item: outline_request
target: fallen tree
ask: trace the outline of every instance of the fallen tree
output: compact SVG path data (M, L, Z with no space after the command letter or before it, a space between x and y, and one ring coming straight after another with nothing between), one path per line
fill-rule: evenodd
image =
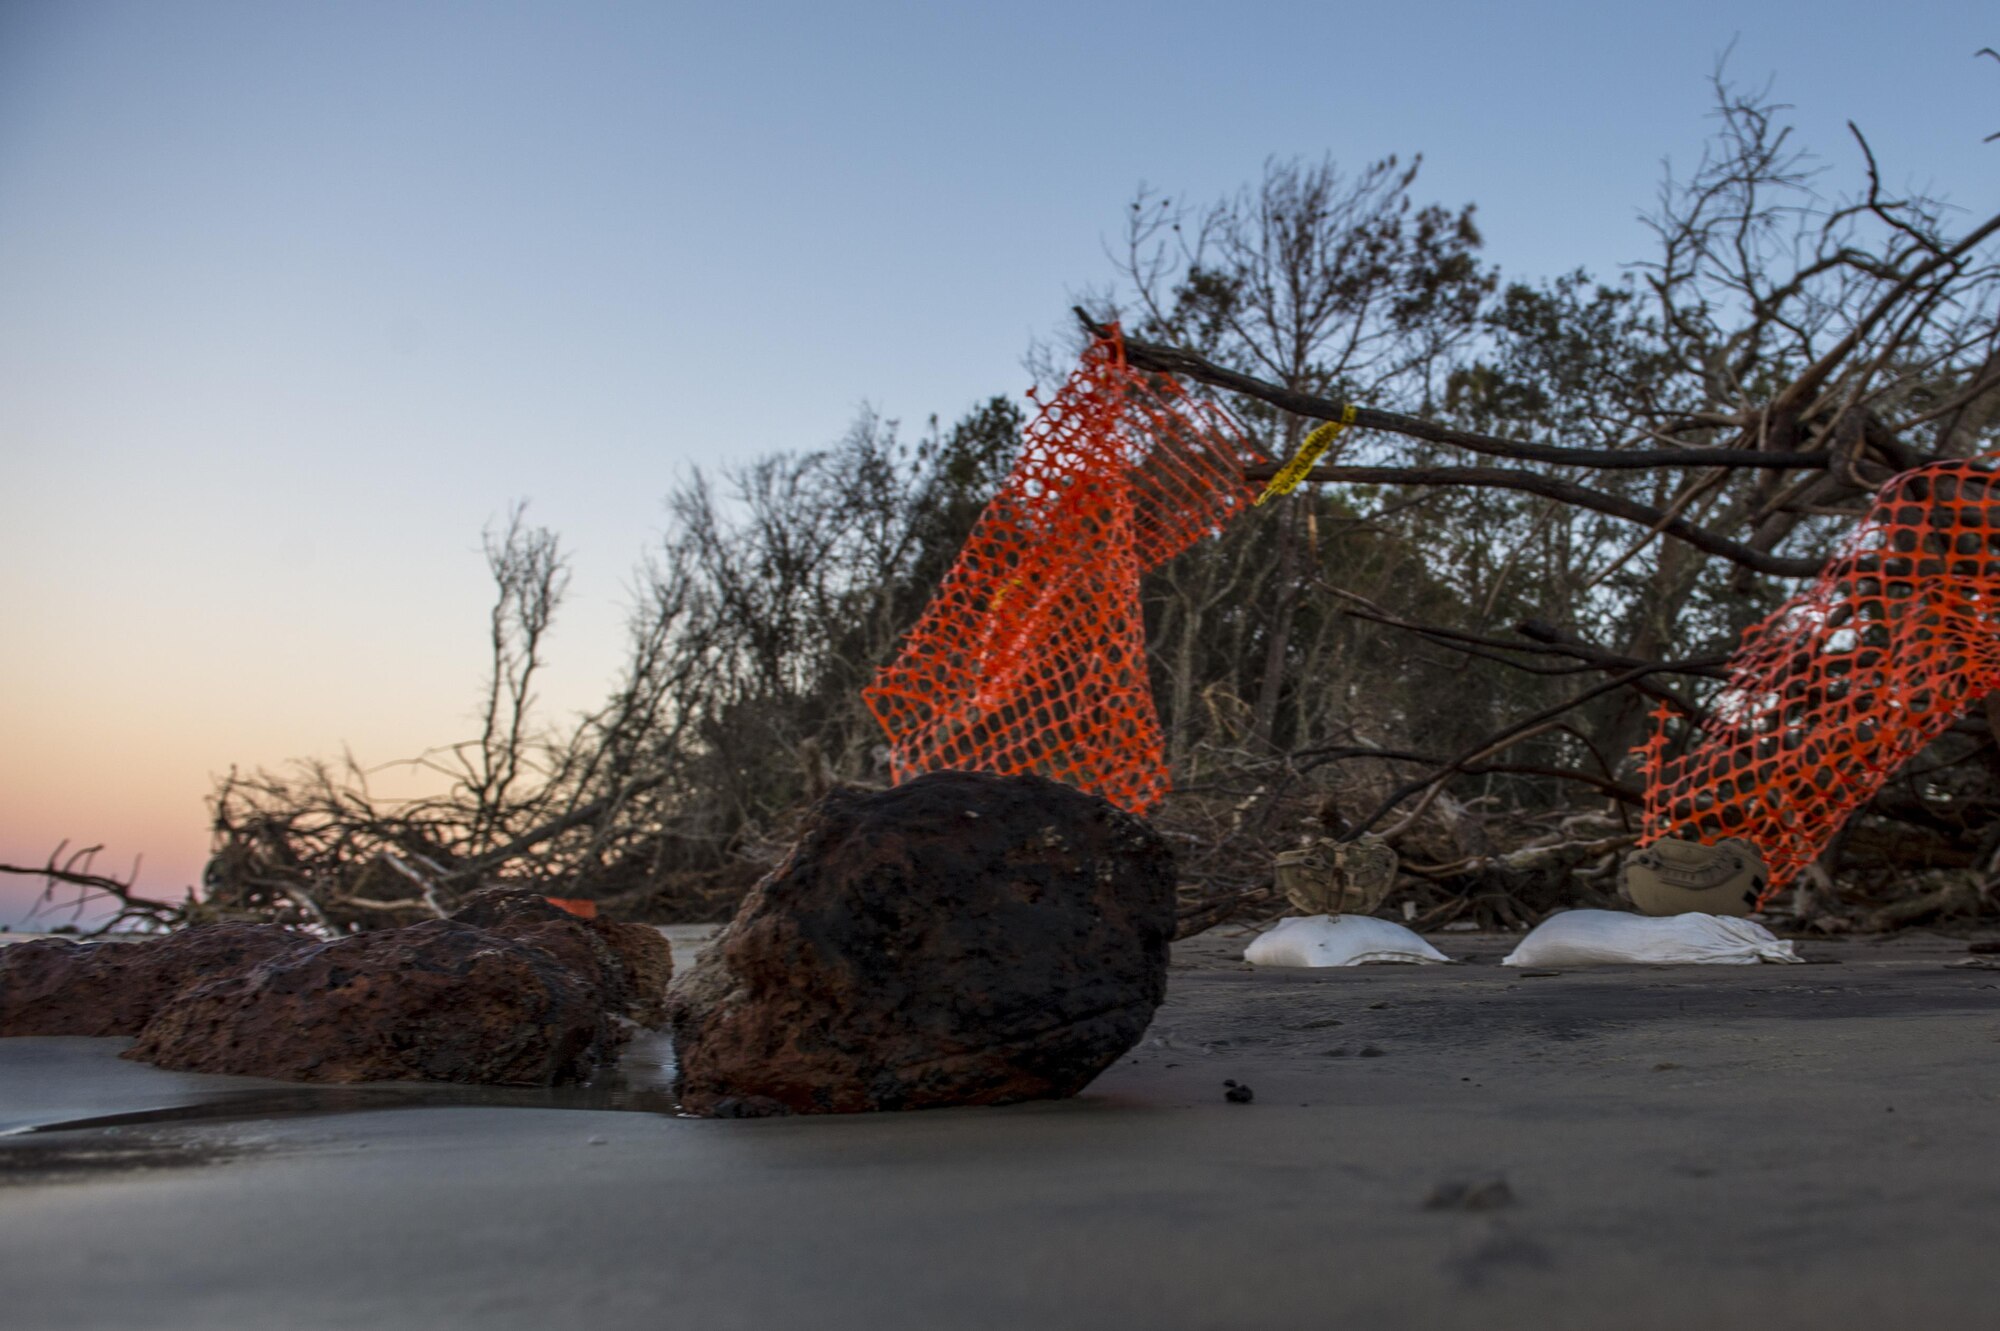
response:
M1856 186L1845 199L1823 195L1773 104L1717 80L1718 138L1692 175L1668 179L1650 217L1655 248L1630 281L1503 282L1481 262L1472 211L1417 204L1414 166L1272 163L1257 186L1206 209L1135 200L1115 293L1089 303L1084 332L1120 322L1131 363L1213 393L1272 457L1289 457L1312 422L1354 414L1355 425L1297 493L1162 566L1142 589L1149 672L1176 790L1153 815L1182 856L1182 927L1275 908L1269 861L1308 831L1391 833L1407 868L1392 909L1430 923L1528 921L1573 894L1605 891L1642 791L1629 754L1662 701L1698 725L1739 636L1820 565L1883 479L1929 459L1974 455L2000 442L2000 217L1966 221L1934 199L1892 196L1858 132ZM487 542L496 589L478 737L410 760L433 790L418 800L378 799L355 759L232 773L213 792L213 856L199 891L178 904L143 903L124 880L60 852L32 872L63 893L108 894L123 926L212 917L278 919L334 933L428 919L487 881L599 901L607 911L664 919L717 918L775 862L799 812L831 783L887 784L882 738L858 694L921 610L1017 449L1022 413L1002 398L909 440L870 414L834 447L780 453L673 490L668 537L640 575L628 660L602 709L552 729L531 710L540 659L565 583L561 548L514 513ZM1853 925L1985 908L1990 896L1912 885L1913 873L1991 874L1988 828L2000 827L2000 745L1974 716L1908 765L1828 853L1805 911Z

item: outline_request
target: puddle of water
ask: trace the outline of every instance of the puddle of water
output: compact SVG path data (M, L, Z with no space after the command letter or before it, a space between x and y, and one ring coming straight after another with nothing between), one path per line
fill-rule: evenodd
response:
M76 1180L148 1170L195 1168L224 1163L260 1152L260 1148L245 1145L147 1139L111 1142L100 1138L83 1141L15 1143L0 1151L0 1188Z
M445 1083L389 1082L349 1085L308 1085L194 1092L172 1105L60 1120L0 1132L0 1138L145 1125L300 1117L398 1109L453 1107L485 1107L628 1112L680 1115L679 1105L671 1090L675 1069L669 1036L650 1032L633 1039L616 1065L603 1071L585 1086L521 1087Z

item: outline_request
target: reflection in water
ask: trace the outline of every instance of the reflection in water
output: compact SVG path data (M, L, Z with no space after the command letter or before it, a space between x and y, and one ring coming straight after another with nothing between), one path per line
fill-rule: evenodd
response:
M170 1106L40 1124L14 1135L197 1121L234 1121L415 1108L482 1107L608 1111L678 1115L680 1107L671 1090L675 1070L670 1039L665 1033L645 1032L633 1039L617 1063L582 1086L524 1087L425 1082L380 1082L351 1085L308 1085L197 1092Z

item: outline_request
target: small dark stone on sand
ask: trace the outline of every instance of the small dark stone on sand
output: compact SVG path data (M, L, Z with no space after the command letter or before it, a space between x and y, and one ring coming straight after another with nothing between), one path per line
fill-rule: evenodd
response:
M1513 1205L1518 1200L1503 1177L1495 1176L1482 1180L1445 1182L1435 1187L1424 1204L1425 1210L1451 1210L1480 1212L1498 1209Z
M1225 1100L1231 1103L1246 1104L1253 1102L1254 1093L1251 1087L1230 1081L1224 1095Z

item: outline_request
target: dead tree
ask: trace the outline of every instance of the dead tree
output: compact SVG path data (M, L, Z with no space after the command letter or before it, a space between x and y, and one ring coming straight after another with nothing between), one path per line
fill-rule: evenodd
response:
M1486 311L1480 337L1453 336L1441 387L1419 374L1400 383L1436 411L1397 411L1394 381L1378 394L1350 372L1305 372L1247 353L1229 266L1127 262L1138 313L1124 340L1131 363L1228 395L1240 418L1296 421L1270 437L1295 440L1304 423L1354 418L1343 452L1312 472L1311 484L1373 487L1393 505L1423 504L1427 495L1482 494L1525 500L1510 531L1562 539L1571 603L1620 587L1623 611L1588 615L1596 634L1569 623L1525 621L1511 634L1343 601L1344 612L1465 657L1497 662L1551 686L1567 673L1596 679L1493 727L1450 754L1377 743L1305 742L1293 762L1379 762L1406 773L1372 809L1356 810L1347 834L1405 826L1454 779L1527 768L1620 800L1633 792L1623 766L1648 709L1664 697L1694 718L1734 635L1775 602L1789 580L1812 576L1883 480L1911 467L1992 447L2000 411L2000 215L1960 225L1939 201L1891 196L1863 136L1853 132L1863 182L1850 198L1825 203L1812 187L1813 169L1767 98L1742 95L1717 76L1720 136L1691 176L1667 181L1650 219L1659 245L1632 288L1508 287ZM1510 748L1558 737L1587 762L1563 769L1509 758ZM1580 380L1593 341L1621 340L1632 349L1591 381ZM1920 794L1877 801L1888 816L1941 823ZM1325 510L1324 500L1295 501L1276 521L1295 524ZM1084 331L1101 335L1115 306L1096 318L1077 310ZM1955 744L1990 742L1981 725L1964 725ZM2000 788L1988 788L1981 806L2000 818ZM1616 313L1615 340L1589 321ZM1273 622L1271 651L1290 626L1282 613Z

